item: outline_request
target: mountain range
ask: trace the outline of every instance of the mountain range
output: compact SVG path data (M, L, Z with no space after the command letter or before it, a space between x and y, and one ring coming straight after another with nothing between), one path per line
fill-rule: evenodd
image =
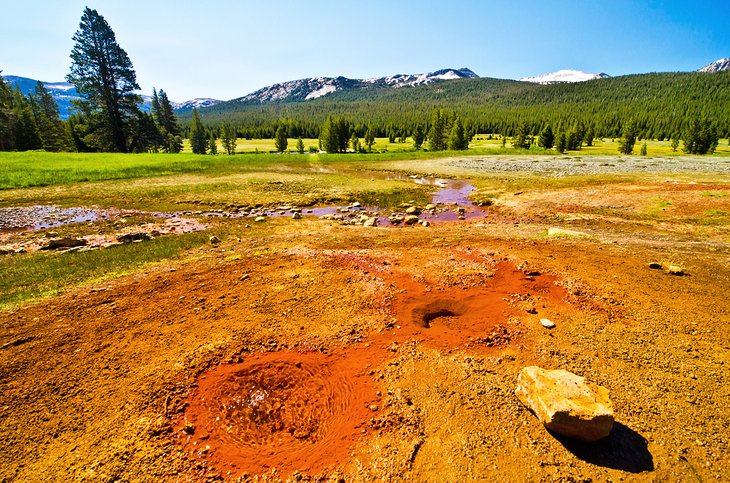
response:
M422 86L451 80L480 78L468 68L453 69L449 68L422 74L400 74L378 78L362 79L352 79L344 77L322 77L308 78L279 83L263 88L244 96L226 102L224 104L253 105L288 102L303 102L323 97L336 92L347 91L361 91L377 89L395 89ZM522 78L518 81L541 84L574 83L611 77L604 73L591 74L577 70L560 70L538 76ZM72 105L71 101L80 98L75 88L67 82L42 82L59 105L59 112L62 119L68 118L71 113ZM180 112L215 106L225 101L208 98L197 98L177 103L173 102L173 107ZM29 78L11 75L2 77L12 86L16 86L26 95L34 90L37 81ZM698 70L698 72L716 72L730 69L730 58L722 58ZM149 112L151 105L151 97L142 95L143 101L142 109Z

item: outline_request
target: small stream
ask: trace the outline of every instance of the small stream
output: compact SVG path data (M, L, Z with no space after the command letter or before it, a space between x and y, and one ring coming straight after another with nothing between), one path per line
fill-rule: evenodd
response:
M358 203L347 205L304 208L289 206L231 211L217 210L149 213L141 212L133 212L140 215L149 215L160 218L169 218L194 215L209 217L242 218L273 217L292 217L297 218L303 216L324 217L346 222L363 223L366 218L375 218L380 226L400 225L406 215L406 208L390 210L391 216L386 216L383 209L377 206L363 206ZM94 222L103 219L114 219L124 214L132 212L115 209L65 208L54 206L32 206L26 207L0 208L0 233L10 233L22 231L36 231L76 223ZM427 177L409 176L379 172L376 176L388 180L407 180L418 184L439 187L440 189L434 193L429 207L421 207L418 214L419 220L436 221L449 221L484 217L484 212L473 204L468 197L475 189L468 181Z

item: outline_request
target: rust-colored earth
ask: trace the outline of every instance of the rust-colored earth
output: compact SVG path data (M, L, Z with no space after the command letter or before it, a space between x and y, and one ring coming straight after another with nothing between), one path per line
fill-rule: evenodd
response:
M584 203L572 192L555 193L549 200L569 211L573 219L551 218L540 206L541 192L493 209L500 217L394 229L336 225L322 220L271 220L247 229L240 220L240 233L219 244L108 282L83 287L41 302L0 312L0 478L4 481L204 481L208 480L485 481L724 481L730 478L730 388L727 295L730 291L730 253L724 227L686 228L689 196L676 189L664 224L640 224L641 217L616 224L592 210L597 196L616 197L608 188ZM618 422L610 438L591 446L552 436L513 396L517 373L525 365L570 370L610 389ZM545 237L546 229L562 220L561 227L588 232L592 237ZM647 267L652 261L681 263L687 275L680 277ZM540 325L541 317L556 322L551 331ZM609 215L620 216L630 200ZM647 196L662 195L657 184Z

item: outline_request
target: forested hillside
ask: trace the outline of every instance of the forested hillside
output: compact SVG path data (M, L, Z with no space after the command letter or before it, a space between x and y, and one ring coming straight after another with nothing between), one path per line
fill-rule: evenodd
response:
M369 125L378 136L406 136L412 134L418 124L427 127L433 109L443 109L459 116L470 132L513 134L519 123L526 122L532 134L538 134L546 124L558 129L580 123L593 128L597 136L616 137L621 134L623 125L632 119L636 121L641 137L662 139L678 135L685 130L692 119L705 117L716 125L724 137L730 130L730 72L712 73L664 73L642 74L593 80L589 82L542 85L516 81L487 78L454 80L426 86L392 89L378 89L338 92L315 100L249 105L233 100L200 111L203 123L212 129L224 122L233 123L241 136L272 138L281 122L286 123L291 137L318 137L320 127L329 115L343 116L353 123L359 136L364 136ZM183 122L191 119L183 114Z

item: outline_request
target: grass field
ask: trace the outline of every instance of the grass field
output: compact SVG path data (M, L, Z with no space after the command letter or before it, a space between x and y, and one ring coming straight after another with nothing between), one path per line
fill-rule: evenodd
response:
M514 152L509 137L503 149L502 142L498 135L493 136L481 134L474 137L469 148L478 154L484 150L491 154ZM237 153L270 153L275 151L275 144L273 139L238 139L236 149ZM588 147L584 146L580 151L572 151L567 153L579 153L589 155L613 155L617 153L618 147L617 140L607 139L596 139L593 146ZM388 138L376 138L373 151L383 153L414 152L412 139L408 138L406 143L390 143ZM647 156L678 156L683 155L681 144L677 151L672 150L670 141L647 140ZM727 139L721 139L716 151L716 155L730 155L730 146ZM310 148L318 149L318 139L302 139L307 153ZM291 153L296 153L297 139L289 139L287 151ZM536 147L531 151L541 154L558 154L551 150L544 150ZM637 141L633 153L638 155L644 141ZM187 139L184 144L184 152L191 152ZM218 140L218 152L223 154L223 148Z

